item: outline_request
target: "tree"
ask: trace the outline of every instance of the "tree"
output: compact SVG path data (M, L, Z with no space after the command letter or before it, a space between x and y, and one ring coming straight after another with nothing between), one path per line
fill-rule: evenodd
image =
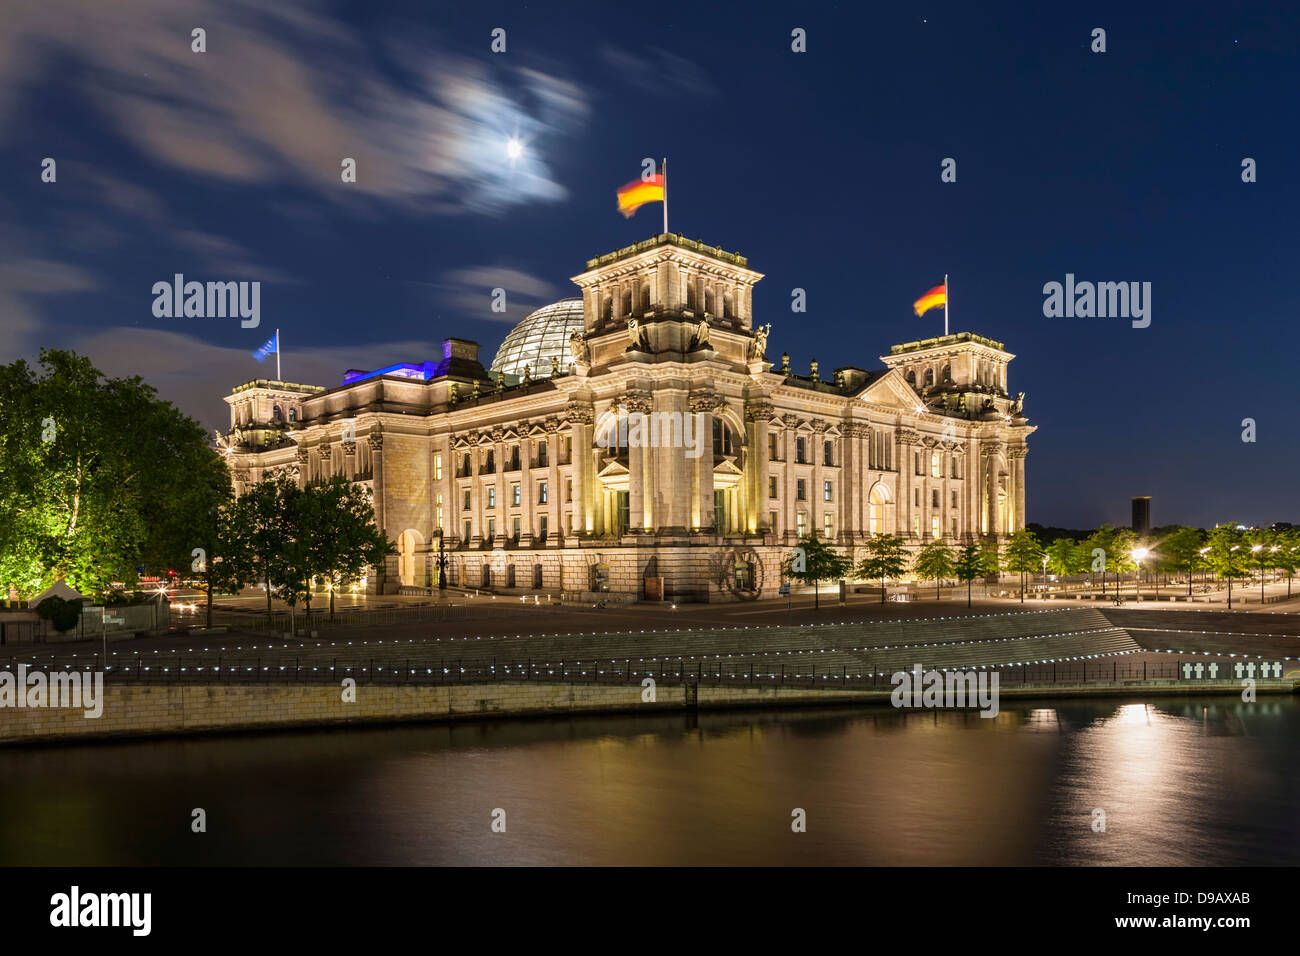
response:
M1083 561L1083 550L1080 544L1074 538L1062 537L1050 542L1045 551L1048 559L1047 566L1051 573L1064 577L1069 575L1081 573L1086 570L1087 566Z
M954 570L954 553L942 538L936 538L921 548L915 556L912 568L913 572L922 580L936 580L936 600L942 599L940 589L942 579L953 576Z
M1275 557L1276 567L1287 574L1287 599L1291 598L1291 580L1296 571L1300 566L1300 531L1289 529L1279 533L1278 548Z
M10 583L28 595L62 578L82 592L106 592L113 581L135 583L137 567L153 563L179 539L193 540L194 512L176 503L193 484L196 472L225 468L200 426L167 403L139 378L107 379L88 359L71 352L43 349L36 369L21 360L0 368L0 587Z
M374 511L369 492L338 475L323 484L307 489L305 514L309 518L301 532L308 537L313 573L329 583L330 616L334 615L335 591L356 582L367 567L381 567L385 558L396 552L395 546L375 525Z
M1208 565L1218 576L1228 578L1228 608L1231 609L1232 578L1240 575L1245 568L1248 551L1242 534L1233 523L1217 525L1208 533L1206 558Z
M1277 535L1270 529L1260 528L1249 531L1246 536L1246 541L1249 547L1252 558L1259 569L1260 581L1261 607L1264 602L1264 593L1266 572L1267 568L1272 567L1277 547Z
M831 580L845 576L852 566L851 560L820 540L815 530L804 537L783 564L784 574L805 583L812 583L814 587L815 609L819 609L819 594L818 585L821 580Z
M980 546L972 542L964 545L958 555L954 570L958 579L967 583L968 587L968 608L971 607L971 584L975 578L986 574L986 556Z
M1160 542L1159 549L1166 567L1178 573L1186 573L1188 580L1188 595L1192 595L1192 578L1194 573L1205 566L1204 556L1200 553L1204 545L1204 534L1199 528L1178 528Z
M1041 546L1035 534L1026 528L1013 533L1008 542L1005 555L1006 561L1005 566L1007 570L1020 573L1021 585L1020 601L1024 603L1025 583L1025 573L1037 570L1041 563L1042 553Z
M881 604L885 603L885 579L901 577L907 567L907 554L902 538L881 533L877 533L867 543L866 548L867 554L857 567L856 573L861 578L869 580L879 579L881 584Z
M237 571L247 582L262 580L266 589L266 610L269 623L272 619L272 598L277 582L293 577L293 569L285 559L285 549L292 533L291 521L300 492L295 482L283 475L265 477L248 488L230 509L232 525L240 532L240 547L237 558L240 563Z

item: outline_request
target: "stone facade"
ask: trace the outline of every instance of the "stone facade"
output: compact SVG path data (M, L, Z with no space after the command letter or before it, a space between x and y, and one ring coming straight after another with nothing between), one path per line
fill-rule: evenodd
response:
M814 530L857 558L872 533L899 534L913 547L937 536L953 542L1003 537L1024 525L1026 437L1034 430L1005 388L1010 354L997 342L967 332L893 347L878 371L842 366L823 379L815 362L806 376L767 361L769 326L754 325L751 289L762 277L741 256L667 233L595 259L573 280L582 292L584 332L573 339L555 374L507 384L489 379L472 341L446 340L442 362L403 367L402 374L349 373L350 383L333 389L260 381L241 386L225 399L231 408L230 458L237 493L266 474L284 472L305 483L343 475L372 489L377 521L400 551L366 583L372 591L435 586L440 539L446 553L449 581L457 586L524 589L571 595L598 592L679 600L732 600L774 595L781 582L780 564L801 536Z

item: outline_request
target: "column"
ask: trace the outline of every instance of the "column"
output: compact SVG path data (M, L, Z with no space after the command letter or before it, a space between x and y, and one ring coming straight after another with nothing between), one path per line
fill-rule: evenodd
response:
M549 513L549 532L547 546L557 546L564 534L564 491L559 471L559 463L561 439L558 429L553 429L547 432L548 450L548 498L547 509Z
M693 518L694 523L700 528L712 528L716 520L714 505L712 431L713 416L709 401L705 399L696 399L691 407L697 413L696 424L699 431L701 455L692 462L694 479L692 493L692 502L697 516ZM717 533L722 534L724 529L718 529Z
M643 419L636 431L642 438L636 442L629 440L628 460L629 482L629 530L642 532L645 528L645 464L648 421ZM645 414L641 399L627 399L627 405L629 420L628 426L629 436L633 435L633 421Z
M1018 449L1014 458L1015 506L1015 530L1022 530L1026 525L1025 464L1026 450Z
M533 452L532 447L534 441L530 438L521 438L520 444L521 466L520 478L521 522L520 547L531 547L535 533L536 488L533 483L531 468ZM531 568L529 574L531 579Z
M593 417L590 409L570 409L573 482L573 500L570 506L572 510L574 534L588 533L593 529L587 505L587 473L590 468L590 443L587 438L587 426L585 420Z

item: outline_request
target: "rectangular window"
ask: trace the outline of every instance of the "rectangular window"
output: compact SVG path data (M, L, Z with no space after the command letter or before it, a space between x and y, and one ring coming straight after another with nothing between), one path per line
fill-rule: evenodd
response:
M495 540L495 535L496 523L495 518L488 518L488 535L489 540Z
M931 478L942 478L942 454L937 451L931 452Z
M958 535L958 522L956 518L952 518L951 521L951 536L955 539Z
M938 489L932 489L931 502L931 508L939 508L939 493Z
M921 472L921 454L918 450L912 453L912 460L913 470L919 475Z
M778 497L778 484L776 476L769 476L768 481L769 498L773 498L774 499Z
M802 537L806 535L806 523L807 515L800 511L797 515L797 532L799 537Z
M823 496L824 501L832 501L833 499L832 481L824 481Z
M471 489L465 488L463 491L463 510L471 510L472 504L472 494Z
M440 532L443 527L443 495L439 492L436 496L436 527Z
M796 498L798 501L802 501L806 500L806 484L805 479L797 479L796 486Z
M566 496L565 500L569 502L573 501L573 479L569 477L566 481Z
M951 462L951 477L955 479L959 477L958 472L958 459L956 455L953 455L950 460Z
M517 541L520 537L521 525L521 521L520 517L513 517L512 534L513 539Z
M919 537L921 530L921 519L919 515L913 515L913 534Z
M777 443L777 436L774 434L768 434L768 448L769 460L773 461L778 460Z
M549 526L548 515L544 514L540 516L539 527L539 534L540 540L544 542L547 540L549 532L548 530Z
M539 485L539 492L538 503L543 504L548 503L548 486L547 482L541 482Z
M495 486L489 486L488 489L487 508L495 508L496 502L496 490Z
M806 454L806 439L799 436L796 440L796 463L807 463Z
M828 512L824 514L824 525L823 530L824 536L828 541L834 538L834 519L832 513Z
M769 529L775 534L778 530L777 523L777 511L769 511Z
M937 515L931 518L931 535L936 538L941 537L941 520Z
M521 488L520 484L516 483L511 485L511 504L516 507L521 504Z
M564 458L564 463L571 463L572 453L572 439L570 436L566 436L563 440Z
M914 506L919 508L920 502L920 496L919 487L914 490Z
M434 479L438 481L442 480L443 459L441 453L434 456Z
M833 442L829 440L824 442L824 465L829 466L833 466Z
M956 491L951 491L951 508L955 510L958 506L958 497Z
M467 544L471 537L471 521L467 519L464 522L463 535L463 539Z
M542 440L538 442L537 451L537 466L544 467L548 465L548 449L546 440Z

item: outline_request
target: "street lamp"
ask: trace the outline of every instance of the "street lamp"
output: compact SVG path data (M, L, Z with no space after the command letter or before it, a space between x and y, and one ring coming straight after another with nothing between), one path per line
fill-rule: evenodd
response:
M1228 593L1227 608L1230 610L1232 606L1232 574L1233 570L1231 562L1231 553L1240 549L1240 545L1234 545L1229 550L1229 554L1227 563L1228 577Z
M1045 599L1047 595L1047 571L1046 571L1048 560L1048 556L1045 552L1042 556L1043 576L1044 579L1043 584L1043 595Z
M1136 564L1135 579L1135 600L1141 601L1140 589L1141 562L1149 553L1147 548L1138 548L1132 551L1132 556L1135 560Z
M1260 574L1261 578L1260 582L1261 592L1261 608L1264 603L1264 588L1265 582L1263 545L1257 543L1251 547L1251 551L1256 555L1260 566Z

